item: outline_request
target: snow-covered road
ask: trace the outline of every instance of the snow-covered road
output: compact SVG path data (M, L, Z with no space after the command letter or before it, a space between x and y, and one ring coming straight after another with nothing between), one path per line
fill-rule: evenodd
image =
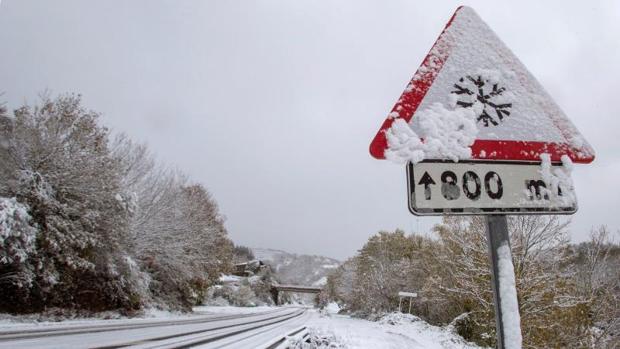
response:
M159 318L103 320L98 319L65 321L58 323L29 323L10 321L0 321L0 349L13 349L34 348L49 349L94 348L101 349L124 348L158 349L171 348L289 349L306 348L393 349L409 348L422 349L481 349L475 345L467 342L457 335L451 326L443 327L433 326L412 315L397 313L388 314L376 322L335 314L335 310L320 311L299 306L285 307L259 307L249 308L227 307L196 307L192 315L184 315L165 313L158 314ZM314 344L302 344L301 337L313 339Z
M86 324L33 326L28 327L13 326L0 331L0 348L14 349L25 348L97 348L101 349L124 348L221 348L225 347L244 348L258 348L297 329L306 322L309 316L305 308L277 308L251 313L204 315L174 319L156 320L147 320L142 319L115 321L97 321Z

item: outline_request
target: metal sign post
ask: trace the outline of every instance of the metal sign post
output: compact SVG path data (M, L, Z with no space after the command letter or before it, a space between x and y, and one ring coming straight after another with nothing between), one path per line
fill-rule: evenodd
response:
M502 280L499 276L499 263L498 248L509 243L509 234L507 224L507 217L504 215L489 215L486 217L487 225L487 233L488 243L492 272L492 284L494 299L496 323L497 348L502 349L506 349L505 342L503 316L503 312L501 300L501 284Z

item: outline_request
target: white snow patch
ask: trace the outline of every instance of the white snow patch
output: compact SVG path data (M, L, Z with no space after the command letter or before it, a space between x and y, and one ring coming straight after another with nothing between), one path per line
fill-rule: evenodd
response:
M324 276L319 279L320 280L315 281L312 285L315 286L323 286L327 284L327 278L328 277Z
M542 153L540 157L542 161L540 170L542 178L545 183L546 187L542 189L543 194L548 196L551 203L557 206L569 206L576 205L577 201L571 175L573 168L572 160L566 155L561 156L562 166L556 166L552 167L550 154Z
M395 119L390 129L386 131L388 146L384 154L387 159L397 163L405 163L409 161L416 163L426 159L449 159L457 163L460 159L471 158L471 146L475 141L478 130L476 124L476 115L481 111L482 105L476 102L472 108L462 108L448 109L439 103L434 103L427 109L417 112L415 117L419 127L419 133L414 132L410 124L401 118Z
M522 340L520 324L520 316L519 312L516 288L515 276L509 244L504 244L497 248L498 257L499 287L499 291L501 299L502 315L502 322L504 326L504 341L506 349L522 349Z
M382 323L380 324L397 325L408 324L413 322L422 321L419 317L410 314L399 312L393 312L395 313L390 313L386 315L377 322Z
M246 307L228 306L197 306L193 308L194 313L199 314L226 314L224 315L233 314L249 314L263 312L271 310L278 309L277 307L265 306Z
M231 282L238 282L242 280L242 277L236 276L234 275L222 274L219 279L219 281L224 283Z
M328 314L337 314L340 310L340 306L335 302L330 302L326 307L325 309Z

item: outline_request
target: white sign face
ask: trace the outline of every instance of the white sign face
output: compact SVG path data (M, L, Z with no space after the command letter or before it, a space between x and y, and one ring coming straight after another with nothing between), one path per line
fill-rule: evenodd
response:
M417 297L417 293L409 292L402 292L402 291L397 294L401 297Z
M530 164L503 162L484 163L480 162L422 162L415 165L409 163L407 167L409 206L410 211L416 215L471 214L472 215L505 213L516 214L572 214L578 209L571 186L557 186L557 177L550 178L548 173L544 179L541 164ZM561 166L553 166L552 170L561 168Z

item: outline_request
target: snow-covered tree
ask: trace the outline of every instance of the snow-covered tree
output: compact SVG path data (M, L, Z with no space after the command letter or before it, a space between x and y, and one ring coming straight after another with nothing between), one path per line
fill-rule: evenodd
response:
M232 258L232 244L228 238L224 223L224 218L220 215L216 202L205 188L198 184L188 184L188 180L182 174L157 164L144 145L138 145L122 135L115 140L114 151L115 157L121 161L122 185L122 197L131 213L129 220L129 243L132 255L153 275L151 287L156 297L171 305L188 307L203 294L209 284L218 279L221 273L229 270Z
M422 286L422 278L415 277L423 273L420 263L421 259L415 258L416 248L416 241L410 237L405 236L403 231L398 230L392 233L383 232L371 237L354 260L355 266L355 278L353 284L352 297L350 298L351 306L364 313L377 313L391 311L397 307L399 301L398 292L414 290Z
M588 337L582 338L582 342L587 343L590 347L603 348L620 348L620 246L614 243L609 229L603 225L591 231L590 240L571 248L572 263L567 268L573 271L576 287L576 295L587 304L587 312L591 333Z
M99 115L82 107L80 97L75 95L65 95L53 100L45 97L39 106L24 106L16 110L12 117L4 116L0 122L3 142L0 152L2 167L0 174L0 196L16 198L18 202L27 205L33 224L38 231L34 251L29 261L36 276L27 295L5 305L12 311L34 311L48 306L80 307L98 309L132 306L131 294L118 267L124 262L123 248L126 237L126 222L127 212L118 199L120 187L119 164L111 155L108 146L108 131L97 123Z
M83 308L97 310L120 308L127 310L136 309L154 300L165 306L188 307L202 296L208 285L229 269L232 258L232 246L216 203L207 190L199 184L189 184L184 175L157 165L145 145L136 145L122 134L110 145L108 130L98 124L99 114L84 108L79 95L64 95L54 99L44 97L39 105L19 107L10 117L0 105L0 255L0 292L9 297L0 297L0 309L18 312L36 311L50 306Z
M430 302L442 304L444 310L441 315L443 322L447 322L463 313L468 313L466 327L459 326L459 331L466 339L484 342L494 337L493 295L491 288L491 277L484 218L478 217L469 218L458 216L444 217L442 224L435 227L435 231L439 238L439 244L434 250L433 256L434 262L434 271L429 278L422 293L426 295Z

